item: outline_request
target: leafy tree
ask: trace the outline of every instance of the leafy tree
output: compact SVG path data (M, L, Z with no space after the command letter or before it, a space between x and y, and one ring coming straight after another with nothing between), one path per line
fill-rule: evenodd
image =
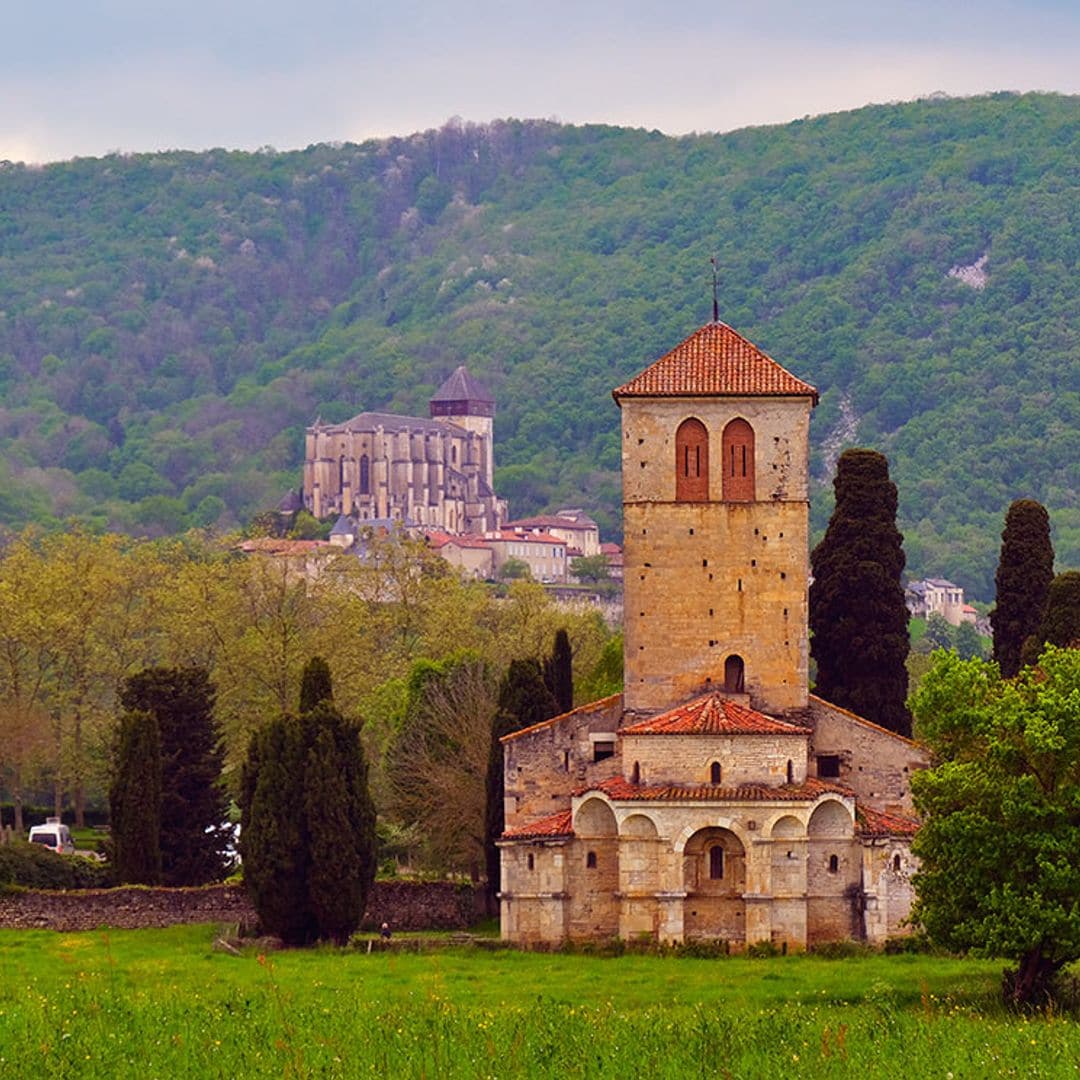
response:
M506 581L524 579L531 579L531 572L528 563L523 560L511 557L506 560L499 569L497 573L498 579Z
M591 556L583 556L572 559L570 565L571 574L581 582L598 583L610 581L610 567L607 556L603 554L598 554Z
M912 791L923 822L912 847L922 864L915 878L917 898L913 913L934 939L949 948L1014 959L1018 968L1007 973L1002 987L1006 1001L1017 1006L1044 1005L1052 996L1057 973L1080 956L1080 863L1076 858L1080 831L1080 651L1047 647L1036 668L1025 668L1012 680L1002 678L996 664L939 653L912 701L920 735L934 751L936 766L912 776Z
M486 785L485 848L488 891L492 901L499 887L500 873L500 858L496 842L505 828L504 793L504 753L500 738L559 714L559 705L544 682L540 662L534 659L518 659L512 661L500 685L497 710L492 727Z
M1080 648L1080 571L1070 570L1057 575L1051 582L1048 589L1045 610L1037 631L1025 644L1024 651L1025 662L1030 663L1039 655L1047 643L1064 648Z
M810 589L811 652L817 666L816 688L821 697L901 734L910 734L910 715L906 709L907 673L905 662L909 648L908 613L900 577L905 563L902 537L895 525L897 494L884 456L872 450L852 449L840 455L835 482L835 507L824 537L810 555L814 581Z
M954 638L954 648L961 659L967 660L975 658L983 658L985 654L985 644L972 622L964 621L955 629Z
M996 602L990 616L993 633L993 656L1005 677L1013 677L1019 672L1024 642L1037 631L1045 608L1048 588L1053 577L1054 550L1051 543L1049 515L1044 507L1033 499L1014 500L1007 511L998 566L995 576Z
M192 886L222 879L227 869L224 826L227 816L227 799L221 784L222 752L214 716L214 691L204 668L149 668L127 679L119 697L125 709L153 714L160 734L161 783L159 819L162 881L169 886Z
M934 612L927 617L925 638L929 641L933 648L949 649L953 647L955 634L954 629L940 613Z
M414 663L407 681L403 716L387 754L388 808L405 827L413 827L422 833L425 861L434 868L466 871L477 875L484 862L486 781L492 726L497 706L498 682L489 663L475 653L459 652L441 661L420 660Z
M545 683L556 701L561 712L569 712L573 707L572 649L566 629L560 628L556 633L552 653L545 662L544 671Z
M265 726L254 735L241 778L241 843L246 885L263 927L291 944L309 944L319 939L344 944L360 922L375 869L375 810L367 788L367 766L357 727L346 722L328 696L300 716L285 715Z
M621 692L623 687L623 637L621 633L612 636L604 645L596 662L580 687L582 698L587 701L597 700Z
M124 883L154 885L161 883L162 867L160 836L162 782L161 748L157 720L149 711L128 710L121 718L115 757L115 773L109 793L111 858L117 881Z

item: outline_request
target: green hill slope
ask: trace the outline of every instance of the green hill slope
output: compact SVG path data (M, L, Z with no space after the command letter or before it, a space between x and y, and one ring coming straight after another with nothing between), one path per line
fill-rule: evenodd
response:
M1077 471L1080 460L1080 295L1080 98L997 95L869 108L777 127L678 139L636 130L523 122L447 127L410 138L285 153L174 153L81 160L38 168L0 164L0 520L10 524L75 514L102 525L152 532L245 519L298 483L304 426L315 418L342 419L363 408L423 412L430 391L463 361L496 392L498 484L517 514L565 501L591 507L610 534L618 531L619 418L608 391L701 324L711 314L709 256L721 267L721 317L823 392L813 425L815 475L827 483L836 449L855 441L887 452L898 484L910 569L947 575L988 599L1004 510L1013 497L1035 496L1051 509L1060 564L1080 565ZM813 507L818 528L829 512L827 488Z

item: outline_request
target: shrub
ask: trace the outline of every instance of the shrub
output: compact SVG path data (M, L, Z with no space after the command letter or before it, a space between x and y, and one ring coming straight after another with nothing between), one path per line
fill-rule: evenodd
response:
M33 844L18 841L0 847L0 888L8 889L12 887L58 890L73 889L106 888L114 884L111 870L107 865L79 856L62 856Z

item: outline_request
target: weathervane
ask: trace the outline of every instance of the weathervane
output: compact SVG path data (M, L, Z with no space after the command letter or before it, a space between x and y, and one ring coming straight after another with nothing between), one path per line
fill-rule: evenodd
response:
M719 322L717 260L714 255L709 259L712 266L713 316L713 323Z

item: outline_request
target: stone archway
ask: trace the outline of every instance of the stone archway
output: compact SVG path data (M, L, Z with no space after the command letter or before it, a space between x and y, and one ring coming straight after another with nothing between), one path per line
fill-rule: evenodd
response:
M619 844L619 891L621 895L620 936L627 940L644 935L656 937L659 926L659 914L656 894L660 887L660 850L658 830L650 817L641 813L634 813L622 822Z
M862 917L860 905L861 860L857 856L854 834L854 821L851 811L838 799L826 799L814 810L807 827L807 941L810 946L820 942L862 937Z
M686 896L684 903L684 934L687 939L700 938L724 939L735 944L745 941L745 920L746 854L743 843L732 830L719 827L708 827L699 830L689 837L683 851L683 877Z
M579 939L613 937L619 933L619 902L616 896L619 884L618 828L614 812L605 800L594 797L585 801L574 815L573 825L576 839L567 849L566 857L569 861L565 878L569 895L569 936Z

